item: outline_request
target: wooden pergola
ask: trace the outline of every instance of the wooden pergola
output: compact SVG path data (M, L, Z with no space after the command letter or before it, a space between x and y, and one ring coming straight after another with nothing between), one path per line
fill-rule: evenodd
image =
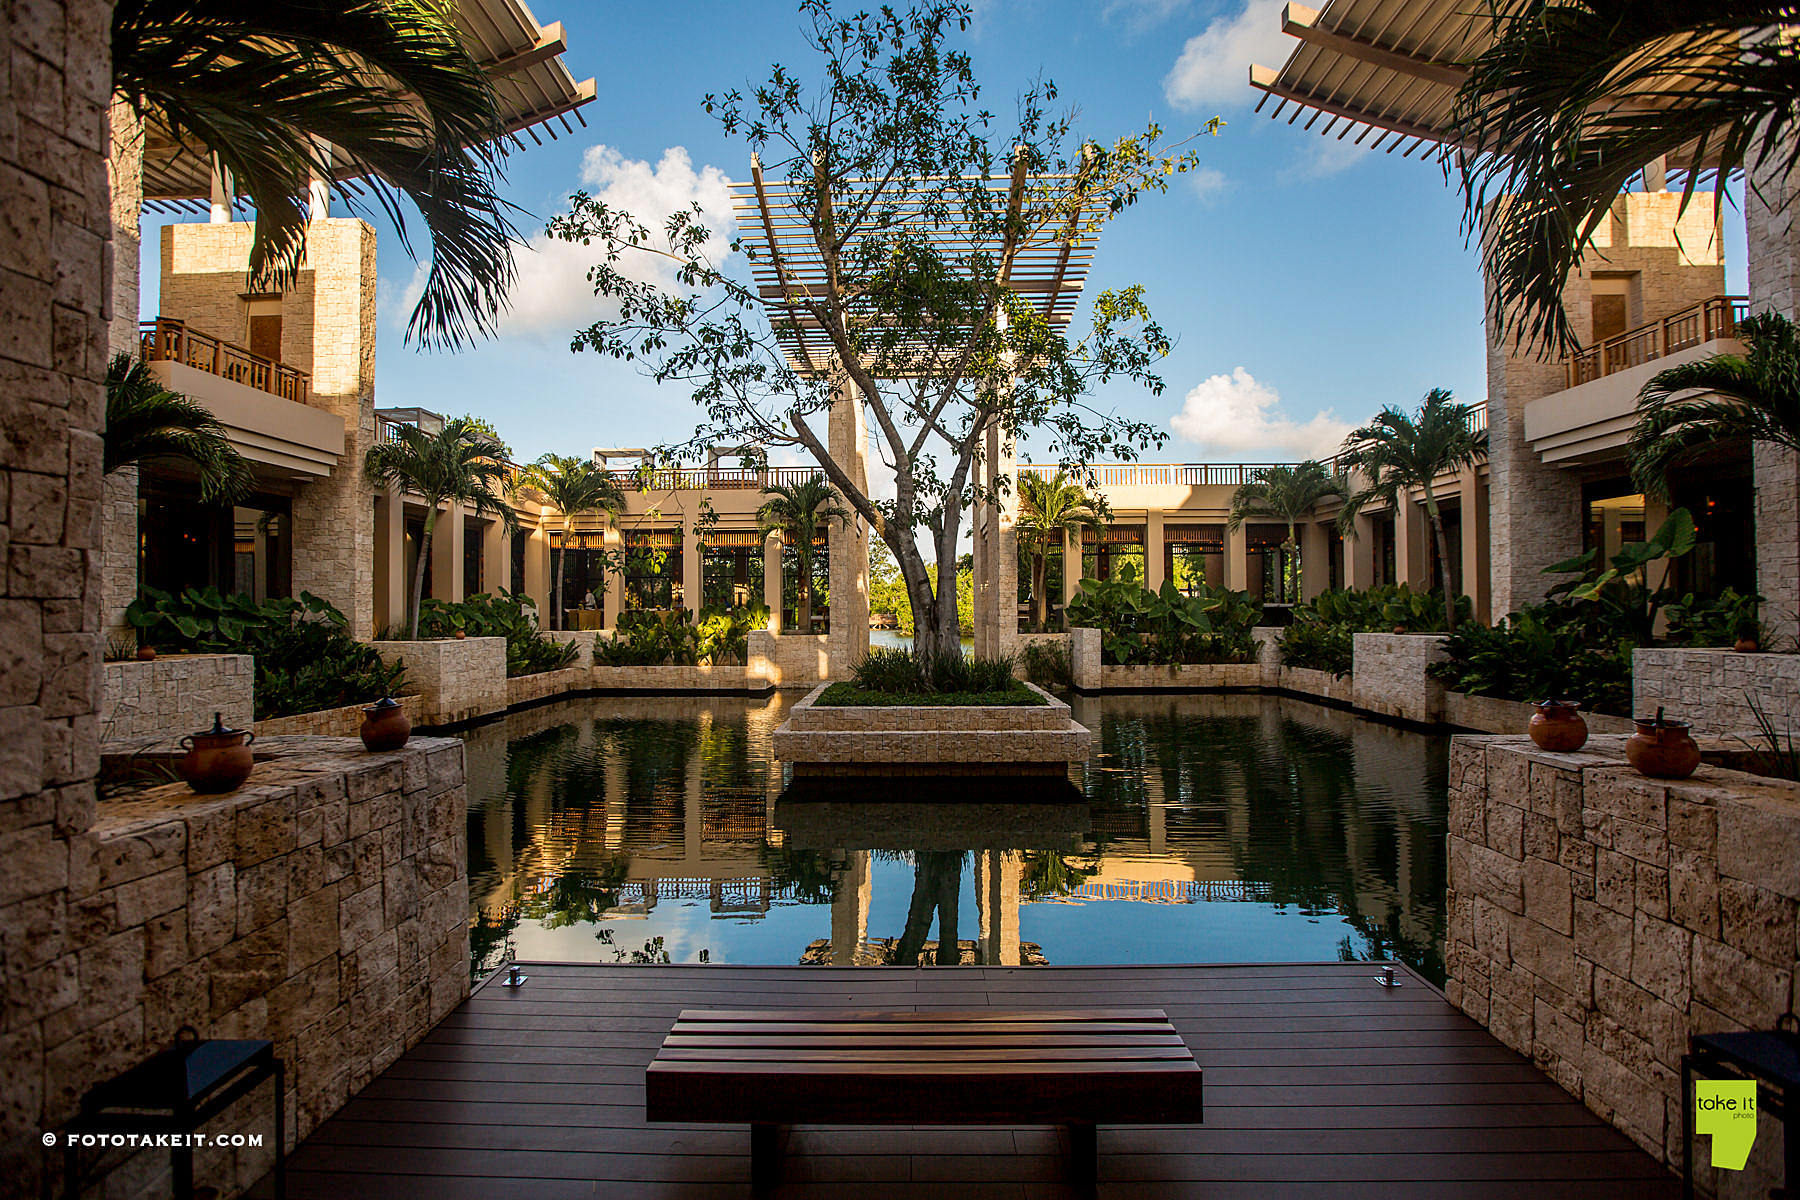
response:
M561 22L541 27L522 0L458 0L457 17L465 46L489 79L502 114L507 137L521 148L520 134L541 146L540 133L555 140L557 124L571 134L570 116L586 127L578 110L596 97L595 79L577 82L561 59L568 46ZM214 168L209 154L177 142L153 122L146 132L143 160L144 203L151 210L177 213L206 212L215 194ZM333 183L354 194L362 189L356 169L347 165L334 173Z
M1017 219L1029 195L1035 204L1055 207L1059 218L1052 226L1019 232L1013 219L1005 223L1011 232L992 237L977 232L973 219L948 217L935 204L945 180L853 180L826 195L821 222L831 221L835 212L884 214L878 234L909 237L928 244L947 261L970 260L982 254L1010 263L1001 282L1024 299L1053 327L1066 328L1080 299L1105 211L1104 203L1082 195L1078 174L1029 174L1018 157L1011 173L961 181L987 191L997 208L1002 199L1010 216ZM751 258L757 293L768 303L777 338L794 370L810 377L828 373L837 351L818 312L830 286L821 233L806 209L802 184L767 180L759 157L752 155L750 180L729 184L743 244ZM927 349L927 342L901 339L899 352Z

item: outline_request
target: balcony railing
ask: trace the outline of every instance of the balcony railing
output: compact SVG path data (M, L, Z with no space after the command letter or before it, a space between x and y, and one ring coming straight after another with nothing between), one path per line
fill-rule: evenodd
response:
M1720 338L1735 336L1737 323L1747 314L1747 297L1716 295L1670 315L1611 337L1570 357L1567 362L1568 386L1573 387Z
M181 320L159 317L140 323L140 353L145 360L173 361L297 403L307 404L310 392L310 375L283 363L257 355L242 346L194 329Z
M750 468L661 467L644 470L613 470L608 473L622 488L644 492L702 490L759 490L765 486L783 485L787 487L822 475L821 469L809 466Z

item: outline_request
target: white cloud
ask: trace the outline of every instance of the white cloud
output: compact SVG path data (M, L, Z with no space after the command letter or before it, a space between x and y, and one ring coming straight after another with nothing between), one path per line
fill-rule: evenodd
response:
M1204 452L1242 457L1280 459L1325 457L1335 452L1353 427L1325 410L1300 423L1281 412L1279 393L1240 366L1230 373L1211 376L1188 391L1181 410L1171 417L1171 427L1178 436L1201 447Z
M1172 103L1188 108L1244 104L1254 95L1247 83L1248 69L1252 63L1274 66L1284 61L1293 43L1281 30L1282 0L1248 0L1241 11L1216 18L1203 32L1187 41L1165 81L1165 94Z
M1189 173L1190 184L1196 196L1204 202L1213 200L1230 187L1230 180L1221 170L1211 167L1199 167Z
M1134 32L1141 32L1166 20L1187 6L1188 0L1109 0L1102 12L1102 20L1110 22L1115 16L1122 17L1128 29Z
M696 170L685 147L668 147L657 164L627 158L617 149L603 144L590 147L583 156L579 185L592 196L632 215L655 234L671 214L698 201L713 236L706 249L716 263L726 252L731 220L727 176L711 165ZM556 240L539 231L516 253L517 277L510 295L510 310L500 318L500 336L566 342L570 334L604 315L610 307L595 296L586 274L601 258L599 248ZM675 271L670 261L643 254L627 254L615 265L630 278L675 288ZM389 307L390 318L403 324L419 298L425 274L422 265Z
M1370 152L1367 145L1358 145L1354 138L1318 137L1308 146L1294 165L1282 174L1285 179L1317 180L1332 177L1365 161Z

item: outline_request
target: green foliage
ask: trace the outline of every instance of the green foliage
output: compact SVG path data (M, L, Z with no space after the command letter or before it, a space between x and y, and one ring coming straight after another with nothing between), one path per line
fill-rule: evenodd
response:
M710 607L703 610L697 623L688 609L644 609L620 613L614 638L595 642L595 663L607 666L745 664L749 632L767 627L770 611L762 604L731 608Z
M854 666L851 683L857 691L899 697L922 697L943 694L984 694L1010 692L1016 688L1014 656L937 656L895 648L875 648Z
M1029 681L1042 687L1065 689L1073 687L1072 666L1067 642L1029 642L1022 651L1021 662Z
M560 669L575 661L579 649L572 643L559 643L539 633L535 603L522 593L493 595L482 593L454 603L429 598L422 603L419 626L421 636L428 638L453 637L459 631L470 637L505 637L508 677L520 677Z
M931 691L921 658L906 649L876 647L852 667L852 681L859 690L881 692L893 695L916 695Z
M1066 607L1070 625L1098 628L1101 632L1103 661L1113 665L1246 662L1254 660L1258 651L1251 631L1260 622L1262 607L1245 592L1202 584L1193 596L1185 595L1166 580L1159 592L1151 592L1131 579L1101 580L1087 578Z
M870 612L875 613L890 613L895 616L899 631L909 636L916 634L916 621L900 571L885 543L877 540L871 542L870 559ZM960 633L965 637L973 634L973 583L972 556L964 555L958 561L955 588ZM935 591L938 571L934 563L927 566L926 573Z
M1636 643L1628 637L1597 637L1594 630L1569 603L1533 605L1509 615L1492 628L1469 621L1446 639L1447 660L1427 669L1450 689L1466 693L1528 702L1550 697L1579 699L1589 709L1621 715L1630 714L1632 684L1631 652Z
M1340 677L1350 674L1353 666L1353 635L1359 632L1431 633L1445 631L1447 622L1443 597L1440 592L1415 592L1404 583L1359 590L1333 589L1321 593L1311 601L1294 609L1292 622L1282 635L1280 649L1284 666L1328 671ZM1472 618L1472 605L1466 596L1458 595L1455 600L1458 625Z
M1664 610L1668 620L1668 638L1675 644L1706 647L1729 646L1744 638L1761 638L1759 608L1764 598L1758 594L1743 594L1728 586L1715 598L1688 593L1667 603Z
M1665 588L1653 590L1647 584L1648 568L1656 562L1678 558L1693 550L1697 537L1694 521L1686 509L1675 509L1651 538L1643 542L1626 543L1604 568L1599 565L1597 548L1548 567L1545 572L1576 576L1550 589L1546 599L1590 607L1578 618L1607 633L1630 638L1636 644L1648 644L1652 639L1660 607L1674 596Z
M146 585L127 610L127 620L137 629L140 641L163 650L246 653L255 657L255 715L259 719L365 703L400 693L404 685L403 664L386 665L375 650L349 636L345 615L313 594L257 602L239 594L190 587L175 595Z
M859 688L854 682L846 681L830 685L814 703L824 706L872 706L885 707L908 706L945 707L981 706L1040 706L1046 703L1043 697L1015 681L1007 688L981 691L968 690L936 691L919 694L898 694Z
M1288 667L1327 671L1340 678L1347 676L1352 672L1354 663L1354 627L1348 624L1324 621L1311 614L1304 616L1297 610L1292 624L1283 632L1279 646L1282 664Z
M107 474L151 460L176 460L192 466L198 473L200 498L207 503L228 503L248 490L253 478L249 466L229 440L226 429L206 406L166 388L145 362L120 353L111 360L106 379L106 426L102 436L103 472Z

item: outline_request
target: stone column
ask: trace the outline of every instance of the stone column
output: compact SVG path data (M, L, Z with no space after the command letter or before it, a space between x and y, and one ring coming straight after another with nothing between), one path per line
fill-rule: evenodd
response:
M1374 520L1369 514L1361 513L1354 518L1351 533L1343 539L1346 561L1344 575L1345 586L1350 589L1367 590L1373 586L1374 576Z
M683 589L683 606L697 618L704 604L703 587L703 548L695 524L695 514L684 512L682 518L681 564Z
M609 571L606 576L606 600L602 626L608 630L616 628L618 620L625 608L625 586L623 569ZM604 533L604 547L621 562L624 548L623 533L610 519Z
M1248 590L1248 572L1247 525L1240 524L1236 529L1227 528L1225 538L1226 545L1225 558L1225 587L1235 590Z
M853 512L847 521L831 523L829 533L830 629L828 643L828 663L831 677L845 677L852 665L867 656L869 644L869 612L868 531L865 521ZM829 419L829 450L832 458L849 477L852 484L867 493L867 436L861 398L849 377L840 375L835 383Z
M767 629L772 633L780 633L782 618L782 556L784 541L781 533L777 530L772 530L763 537L763 602L770 612Z
M1476 469L1470 468L1463 473L1460 484L1462 500L1461 553L1462 591L1469 596L1475 620L1486 623L1491 619L1488 549L1489 543L1489 501L1488 488Z
M1083 554L1084 546L1081 533L1066 529L1062 531L1063 547L1062 598L1065 607L1079 589L1079 582L1083 574Z
M406 567L405 545L404 502L399 494L391 491L378 496L374 533L375 573L374 621L377 629L397 625L405 620L411 582Z
M1150 510L1146 516L1145 537L1146 584L1151 591L1159 590L1165 578L1164 516L1161 510Z
M1000 493L991 504L989 512L989 560L992 585L989 607L994 632L989 655L1015 654L1019 645L1018 614L1018 550L1016 528L1018 501L1016 445L995 423L988 431L987 442L990 478Z
M1328 588L1330 543L1325 524L1310 520L1300 525L1297 530L1300 546L1301 576L1301 601L1310 601Z
M978 911L978 947L981 965L990 966L1021 966L1020 928L1019 924L1023 859L1019 851L981 850L974 855L973 879Z
M510 544L511 532L501 520L489 519L483 530L481 586L484 592L495 595L512 590Z
M463 559L465 544L463 511L452 503L439 512L433 532L430 567L432 596L437 600L454 603L464 599L463 582Z
M1800 604L1800 461L1793 452L1768 444L1757 444L1753 450L1753 480L1755 495L1757 590L1766 598L1760 615L1774 637L1791 640L1797 634L1796 619ZM1752 311L1772 311L1793 319L1800 310L1800 224L1795 220L1800 203L1800 179L1782 176L1778 168L1786 154L1777 154L1772 165L1755 174L1745 193L1749 295Z
M139 355L138 326L140 295L143 124L129 104L115 98L109 112L110 153L107 162L112 224L112 276L106 359L121 353ZM102 628L108 638L134 635L123 614L138 592L138 470L128 466L105 477L102 504Z
M1421 503L1413 501L1403 490L1396 498L1394 532L1396 547L1396 573L1398 581L1405 583L1415 591L1428 590L1431 585L1431 571L1426 539L1430 537L1429 519Z
M984 444L972 462L970 476L975 498L969 513L971 541L973 651L977 655L991 655L992 632L987 595L991 580L989 525L989 506L981 494L988 485L989 473Z

